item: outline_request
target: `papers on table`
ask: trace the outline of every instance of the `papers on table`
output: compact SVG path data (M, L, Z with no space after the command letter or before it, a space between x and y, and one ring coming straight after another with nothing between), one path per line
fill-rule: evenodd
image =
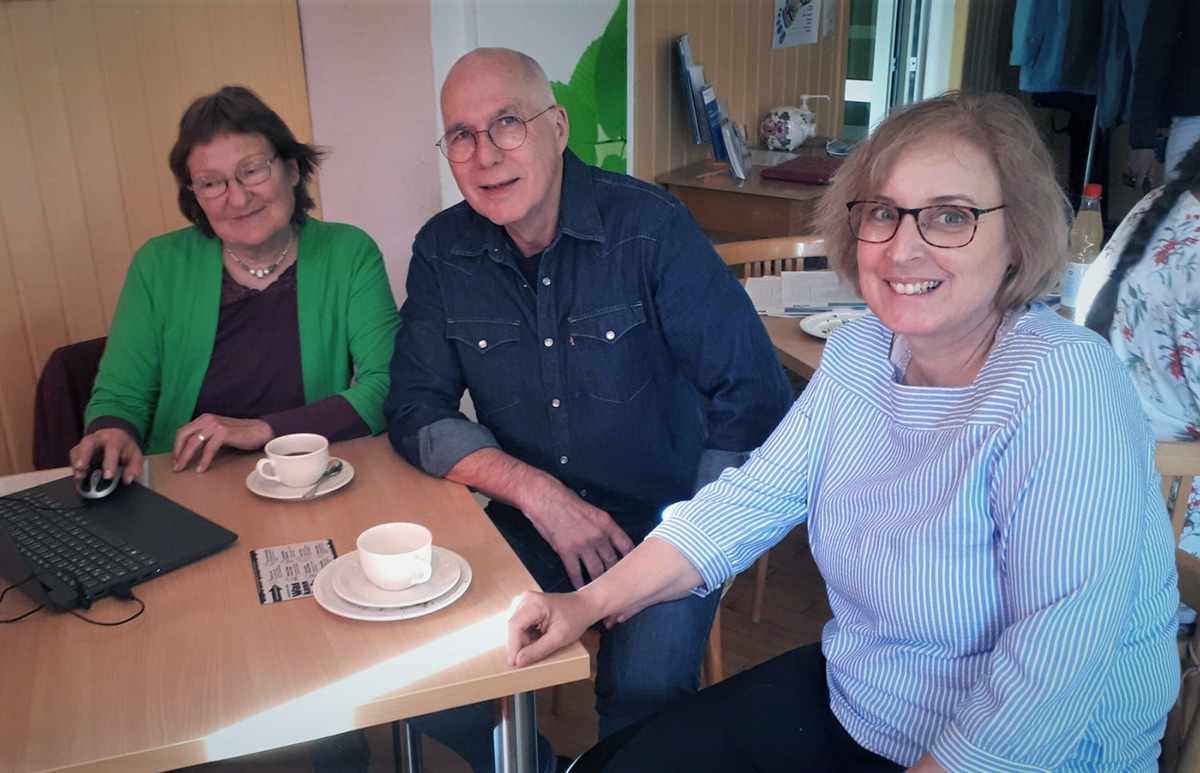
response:
M315 577L325 565L333 561L337 555L331 540L326 539L251 550L250 555L260 603L269 604L312 595L312 584Z
M865 309L865 303L849 284L840 282L832 270L817 271L783 272L781 276L747 278L745 287L758 313L770 316L801 316L826 311L859 308Z

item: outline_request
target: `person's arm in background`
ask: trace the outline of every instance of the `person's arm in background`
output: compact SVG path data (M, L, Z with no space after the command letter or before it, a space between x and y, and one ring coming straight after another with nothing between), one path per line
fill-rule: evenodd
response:
M1141 189L1145 180L1152 187L1159 187L1163 181L1163 168L1154 155L1159 139L1159 130L1167 126L1170 117L1163 111L1164 97L1171 84L1168 76L1173 49L1182 24L1183 0L1151 0L1147 9L1130 84L1129 133L1130 154L1127 160L1125 174L1126 183ZM1198 41L1188 41L1189 45L1200 44Z
M458 409L466 385L455 343L445 337L446 320L436 274L423 234L418 234L407 280L407 298L401 311L402 327L397 335L391 366L391 390L385 404L389 437L395 450L410 463L430 474L460 483L520 509L560 556L575 587L581 587L583 569L596 578L633 548L633 542L606 512L585 502L554 477L505 453L487 428L468 419Z
M1131 383L1108 348L1098 342L1065 346L1051 353L1028 377L1022 407L1000 461L992 494L999 541L1000 596L1008 623L991 648L983 675L962 701L929 752L945 769L971 771L1056 770L1077 746L1098 710L1115 711L1098 703L1113 679L1129 678L1112 670L1119 651L1167 621L1136 620L1132 602L1151 582L1165 594L1174 595L1171 535L1153 482L1152 441ZM1138 664L1144 671L1129 690L1168 697L1161 666L1174 656L1167 646L1162 661ZM1152 712L1150 696L1138 707L1123 706L1123 712ZM1174 610L1177 601L1164 599L1164 614Z
M672 356L681 372L687 375L706 399L708 435L696 476L695 491L717 477L725 468L739 466L779 423L792 400L791 391L771 341L745 290L713 249L683 205L675 201L657 236L656 253L649 265L651 288L657 313Z

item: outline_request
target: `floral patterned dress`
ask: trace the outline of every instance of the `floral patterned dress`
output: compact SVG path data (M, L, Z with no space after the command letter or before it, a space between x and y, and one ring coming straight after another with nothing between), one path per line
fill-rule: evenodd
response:
M1200 202L1190 193L1184 193L1151 239L1145 257L1128 272L1119 290L1110 337L1113 347L1137 385L1157 440L1200 442ZM1144 197L1121 224L1086 277L1084 291L1089 299L1108 274L1136 225L1161 193L1161 188ZM1200 557L1200 478L1195 478L1180 547Z

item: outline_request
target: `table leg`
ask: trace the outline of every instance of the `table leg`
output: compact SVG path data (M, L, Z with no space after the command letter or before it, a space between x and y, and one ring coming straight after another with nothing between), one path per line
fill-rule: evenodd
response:
M421 735L406 721L401 720L392 722L394 765L395 773L421 773L423 769L421 741Z
M496 699L496 718L494 737L495 766L497 773L537 773L538 769L536 757L537 745L536 731L537 727L535 693L531 691Z

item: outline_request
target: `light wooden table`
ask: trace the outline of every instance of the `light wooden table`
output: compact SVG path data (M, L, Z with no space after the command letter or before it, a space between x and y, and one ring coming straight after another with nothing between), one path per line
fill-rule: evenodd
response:
M509 718L532 710L531 691L588 677L588 655L578 643L533 666L517 670L505 664L506 624L511 599L536 584L464 487L427 476L404 463L381 436L336 444L331 452L353 463L356 478L344 490L306 502L281 502L258 498L243 483L257 456L230 454L207 473L171 473L167 459L153 458L153 488L241 535L239 541L225 551L134 588L147 607L143 616L115 629L89 625L69 615L40 612L17 624L0 626L0 697L0 770L35 771L64 768L109 771L162 770L246 754L483 700L498 700ZM331 537L340 556L354 549L356 536L368 526L384 521L414 521L431 528L436 543L460 553L473 568L473 584L458 602L426 617L396 622L359 622L332 615L308 598L261 606L248 560L251 549ZM504 726L504 770L525 770L519 752L532 749L533 723L517 728ZM108 620L125 618L133 605L107 598L85 614ZM27 599L10 593L0 608L0 616L10 617L28 608Z
M799 319L778 317L760 316L783 366L806 379L811 378L819 364L824 346L824 340L813 337L799 330Z

